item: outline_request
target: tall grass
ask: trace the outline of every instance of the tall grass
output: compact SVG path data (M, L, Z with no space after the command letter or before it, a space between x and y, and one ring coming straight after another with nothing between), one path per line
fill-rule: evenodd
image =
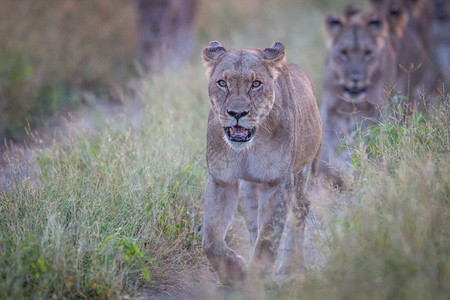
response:
M326 218L331 238L327 240L329 249L327 261L321 271L308 274L308 278L301 285L284 291L281 298L286 299L306 298L363 299L447 299L450 292L450 234L448 230L450 226L450 133L448 129L450 124L450 103L447 95L440 108L431 115L424 115L417 113L404 119L400 114L382 121L376 126L369 128L367 132L360 132L361 142L354 149L354 157L360 177L349 182L352 188L344 198L353 200L340 200L340 208Z
M144 109L122 120L120 115L106 121L98 132L74 128L64 143L56 142L50 147L33 152L33 167L38 177L19 176L23 163L10 157L9 166L14 174L0 186L0 298L59 298L68 297L109 298L124 294L135 294L138 289L186 280L188 270L195 273L204 259L200 252L198 230L200 224L203 184L205 180L204 147L205 126L198 120L206 120L206 102L198 88L184 85L173 86L173 78L195 78L199 69L189 68L181 74L166 73L149 83L142 79L138 97L145 102Z
M0 139L9 138L19 141L25 137L25 128L28 120L32 127L36 127L43 123L50 114L65 108L77 108L85 102L84 92L88 91L110 95L110 86L130 78L132 65L136 52L137 24L133 1L115 0L83 1L29 0L21 1L1 0L2 14L0 20Z

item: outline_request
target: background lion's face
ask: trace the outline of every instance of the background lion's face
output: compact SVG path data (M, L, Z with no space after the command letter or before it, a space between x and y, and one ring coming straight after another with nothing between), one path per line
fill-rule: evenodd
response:
M382 38L384 33L381 19L377 18L369 18L369 16L363 14L359 14L352 20L343 21L338 19L331 20L327 20L328 29L332 38L329 48L328 62L331 67L330 70L336 78L335 82L342 96L348 99L357 101L363 99L371 89L379 84L379 78L375 78L380 72L383 47L384 40Z
M274 53L266 53L267 49L263 51L258 49L254 50L235 50L227 51L222 48L223 52L212 65L209 65L208 73L210 76L209 89L208 87L211 109L217 116L221 126L224 130L224 136L227 142L234 148L241 148L248 147L254 135L256 134L258 127L271 110L274 102L274 80L277 75L277 61L270 59L270 55L277 54L278 49L270 48ZM282 58L284 59L284 46L283 48Z
M367 34L363 28L354 27L356 28L347 28L333 46L330 58L335 66L335 72L344 97L357 100L364 97L368 89L373 84L372 79L379 66L377 57L378 51L376 41L373 37Z

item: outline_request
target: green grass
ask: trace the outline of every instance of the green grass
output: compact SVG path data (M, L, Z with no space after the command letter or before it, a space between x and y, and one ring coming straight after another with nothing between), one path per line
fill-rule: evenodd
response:
M112 91L111 86L127 81L133 73L131 68L137 52L136 42L137 34L133 2L120 0L81 1L37 0L16 1L12 0L1 0L0 4L4 13L0 21L0 140L9 139L19 142L25 138L25 129L28 122L33 128L41 126L45 119L62 110L75 109L84 103L84 95L86 91L98 94Z
M173 76L194 78L200 70L189 68L185 73L176 75L172 73L155 78L152 83L141 82L141 96L146 102L144 112L136 111L132 120L107 119L100 131L95 133L82 129L74 129L64 144L56 142L49 147L33 152L33 166L38 176L29 177L19 175L21 162L11 159L10 168L16 171L9 182L1 186L0 227L0 298L38 298L87 297L109 298L124 293L134 293L137 288L149 287L182 279L173 275L200 268L204 259L200 252L198 230L200 224L203 186L205 180L204 145L204 126L197 123L206 117L207 106L203 105L191 106L196 102L207 103L205 99L198 99L199 90L181 85L166 92Z
M359 134L363 140L354 148L354 156L360 176L347 182L352 188L332 206L332 212L326 218L330 237L326 246L329 251L323 270L307 273L307 279L298 286L283 292L281 299L296 299L301 296L305 298L364 299L447 299L450 292L450 233L448 229L450 225L450 133L448 129L450 124L450 103L447 95L440 108L430 115L416 114L405 118L391 117Z
M161 285L187 284L198 281L205 272L206 261L201 251L198 227L201 223L203 192L206 175L204 156L207 101L203 87L206 83L200 67L188 67L182 72L169 71L153 78L143 78L138 88L139 104L145 102L144 109L134 110L133 116L120 114L100 122L98 131L76 128L61 142L33 151L31 162L34 176L24 176L24 165L11 154L7 156L14 174L6 185L2 185L0 213L0 297L5 299L66 297L113 298L125 294L135 295L142 288L159 289ZM448 99L432 114L419 114L405 118L392 117L362 133L362 141L354 150L360 177L351 181L351 190L327 207L332 213L323 215L329 234L325 266L307 272L305 280L283 290L275 298L287 299L308 298L355 298L444 299L450 291L450 233L450 213L449 104ZM191 78L192 85L173 85L184 78Z

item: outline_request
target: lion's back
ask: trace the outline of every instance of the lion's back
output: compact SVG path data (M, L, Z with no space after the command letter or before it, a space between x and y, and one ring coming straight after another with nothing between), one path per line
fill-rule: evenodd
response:
M296 147L296 165L299 170L307 163L312 161L315 157L318 158L321 146L322 132L322 125L313 87L309 78L305 71L297 65L290 63L288 67L293 89L292 93L292 97L295 101L296 105L297 119L297 125L295 129L295 135L297 140Z

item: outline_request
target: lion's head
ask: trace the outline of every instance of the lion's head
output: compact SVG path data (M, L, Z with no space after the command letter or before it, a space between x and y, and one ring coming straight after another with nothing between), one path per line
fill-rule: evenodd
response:
M243 149L250 145L253 137L257 134L258 126L268 115L272 108L274 101L274 81L280 71L286 67L284 45L276 41L271 47L265 49L227 50L218 42L211 42L209 46L205 47L202 55L204 63L207 69L207 75L210 79L208 90L209 94L211 110L217 117L223 129L225 139L234 149Z
M365 99L372 89L378 86L379 82L383 80L381 73L385 62L386 43L388 42L388 25L381 15L374 13L362 13L356 10L347 10L345 19L332 16L327 17L325 23L325 30L327 35L328 53L328 58L326 72L333 72L333 74L327 74L334 77L333 84L335 89L339 95L350 101L357 102Z
M431 11L432 7L431 5L431 1L427 0L370 0L371 5L378 11L382 11L390 13L394 13L400 9L405 9L412 17L416 19L416 22L422 23L422 18L427 18L431 17ZM416 24L413 26L421 26L421 24Z
M413 31L418 37L425 47L427 49L429 41L430 21L432 17L432 3L428 0L370 0L372 6L377 11L386 13L389 23L397 23L402 18L401 22L408 25L409 29Z

